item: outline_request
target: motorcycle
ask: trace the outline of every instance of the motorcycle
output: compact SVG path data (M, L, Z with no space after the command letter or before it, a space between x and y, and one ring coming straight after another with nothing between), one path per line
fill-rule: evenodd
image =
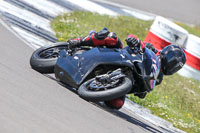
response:
M151 92L156 79L159 73L160 69L159 62L156 55L150 50L146 48L144 53L140 51L136 48L131 50L128 46L122 49L111 48L101 47L79 47L72 50L68 49L68 42L61 42L59 43L55 43L54 45L42 47L34 51L31 57L30 62L31 67L35 70L39 72L44 74L49 73L54 73L56 78L58 81L76 89L80 97L86 100L94 102L102 101L106 101L121 97L127 94L132 93L136 94L146 92Z

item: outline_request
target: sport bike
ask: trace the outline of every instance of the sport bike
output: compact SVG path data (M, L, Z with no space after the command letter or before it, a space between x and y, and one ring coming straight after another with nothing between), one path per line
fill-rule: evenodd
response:
M76 89L80 97L86 100L95 102L100 101L105 101L110 100L121 97L127 94L132 93L136 94L143 92L150 92L155 84L155 80L159 74L160 68L159 62L156 55L150 50L146 48L144 52L139 51L137 48L131 49L128 46L122 49L111 48L101 47L79 47L69 51L67 42L61 42L59 43L55 43L54 45L42 47L34 51L31 57L30 62L31 67L35 70L39 72L44 74L51 73L55 73L56 79L60 82Z

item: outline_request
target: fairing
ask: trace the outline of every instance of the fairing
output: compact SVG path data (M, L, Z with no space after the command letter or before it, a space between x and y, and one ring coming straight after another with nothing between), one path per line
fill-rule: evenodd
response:
M147 86L148 86L150 92L155 86L156 82L156 80L160 72L160 67L159 58L155 55L156 54L147 48L145 48L143 63L144 70L143 73L143 78L145 79L144 81Z
M58 79L60 79L60 81L65 83L73 87L77 88L87 76L90 72L91 72L98 66L104 64L110 65L125 66L131 67L133 65L132 64L127 57L127 51L123 49L122 50L116 49L100 48L96 47L86 52L84 52L81 54L76 54L72 56L68 56L66 52L64 50L59 53L59 57L56 64L55 69L55 74Z
M146 90L150 91L155 85L155 80L157 77L159 73L160 69L159 62L157 57L152 51L147 48L146 48L144 53L142 54L136 54L132 53L129 47L127 47L123 49L112 49L96 47L92 49L87 51L80 54L75 54L72 56L67 55L66 51L62 50L59 54L59 55L55 68L55 74L56 78L60 80L60 81L73 87L78 88L79 86L84 80L97 66L102 65L109 65L124 66L128 67L134 71L135 71L135 74L139 77L148 89ZM139 71L137 70L140 69Z

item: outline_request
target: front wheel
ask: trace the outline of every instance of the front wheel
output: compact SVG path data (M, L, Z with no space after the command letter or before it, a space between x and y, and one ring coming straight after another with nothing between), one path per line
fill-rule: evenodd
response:
M118 98L127 94L131 90L132 86L132 82L129 78L125 77L121 77L121 78L113 80L110 82L103 82L103 83L98 81L97 78L92 79L85 82L79 87L78 92L79 96L86 100L95 102L102 101L112 100L113 99Z
M59 42L52 45L43 47L42 47L34 51L31 57L30 62L31 67L35 70L41 73L53 73L54 71L54 67L56 63L58 56L59 52L64 49L68 49L68 43L66 42Z

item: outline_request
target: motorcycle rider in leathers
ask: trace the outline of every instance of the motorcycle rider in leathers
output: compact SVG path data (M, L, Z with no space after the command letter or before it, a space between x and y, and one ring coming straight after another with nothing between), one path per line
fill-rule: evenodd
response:
M137 47L139 51L144 52L145 52L145 47L151 50L158 56L161 66L161 70L156 80L156 85L158 85L162 82L163 78L163 75L171 75L181 69L183 65L184 65L186 61L186 57L184 51L179 46L175 45L170 45L166 47L161 51L156 50L153 46L152 44L143 42L138 39L135 35L131 34L129 34L125 40L127 44L130 49L134 49ZM68 40L69 44L68 46L70 50L71 49L81 46L105 46L108 48L123 48L123 44L119 38L120 37L117 37L116 33L108 31L108 30L105 26L101 31L97 32L93 30L91 31L90 32L88 36ZM105 101L104 103L111 108L116 109L120 109L123 105L125 100L125 96L118 98L109 101ZM144 88L138 88L144 91L142 91L134 94L134 95L139 97L140 98L145 98L145 97L147 93Z

